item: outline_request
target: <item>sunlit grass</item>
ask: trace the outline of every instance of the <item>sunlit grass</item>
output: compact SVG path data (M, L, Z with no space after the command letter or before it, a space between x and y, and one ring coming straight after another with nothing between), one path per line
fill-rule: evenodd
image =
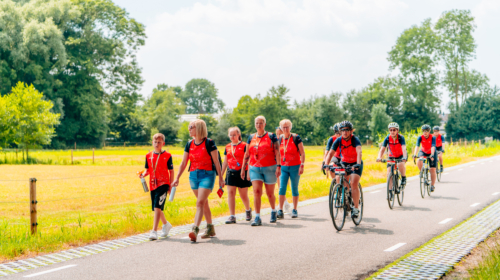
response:
M122 150L117 148L96 151L96 155L102 156L101 163L94 165L81 158L93 155L91 150L74 152L74 157L78 156L80 163L76 165L1 165L2 176L0 180L0 262L67 248L102 240L126 236L151 230L152 220L150 194L144 192L135 173L143 169L145 155L148 151L148 146L135 149ZM306 158L305 171L301 178L300 189L301 200L328 195L330 182L322 173L320 169L323 156L323 147L306 147ZM165 212L167 218L174 226L193 223L195 209L195 199L189 186L187 172L182 177L174 202L167 202ZM447 147L445 157L445 168L474 160L480 157L491 156L500 153L500 144L495 142L487 146ZM365 187L385 182L386 165L375 162L378 150L374 147L363 147L364 169L361 184ZM37 178L38 222L38 234L34 236L29 235L29 178ZM214 217L228 215L227 194L221 200L214 192L209 198ZM36 151L31 155L46 160L66 157L67 151ZM177 173L183 148L169 147L169 151L178 157L174 164ZM418 168L411 162L407 164L408 176L418 175ZM241 200L237 199L236 207L238 212L244 212L244 207ZM262 207L270 207L267 199L264 195ZM120 164L115 163L121 160Z

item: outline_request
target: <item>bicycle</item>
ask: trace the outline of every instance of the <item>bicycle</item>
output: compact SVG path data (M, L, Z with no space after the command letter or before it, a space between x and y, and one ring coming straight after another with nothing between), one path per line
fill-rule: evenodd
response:
M430 173L430 158L426 157L427 156L423 156L419 158L419 161L423 161L424 163L420 172L419 176L421 197L424 198L427 189L427 193L429 197L430 196L431 190L430 191L431 185L431 181L429 171ZM414 158L414 162L416 165L415 156Z
M339 231L341 231L345 223L345 220L348 212L351 212L354 207L354 204L351 193L351 187L350 182L345 179L346 171L352 171L352 167L346 167L341 164L341 167L337 166L328 166L330 170L339 176L339 182L341 183L337 183L334 177L330 187L329 199L329 203L330 213L334 227ZM360 224L362 219L363 211L363 194L361 184L357 184L360 192L359 209L359 214L356 218L352 217L353 222L356 226ZM345 183L349 186L349 191L346 191Z
M441 174L442 174L438 165L436 165L436 174L438 182L440 182L441 178ZM439 155L440 155L444 152L439 151L438 154L438 158L437 156L436 160L439 160Z
M390 209L393 209L395 197L397 196L399 205L402 206L404 198L404 186L401 186L401 178L399 172L398 163L403 162L403 159L396 159L392 157L387 158L389 159L382 159L381 162L388 163L391 167L390 173L388 177L387 186L387 198ZM392 180L392 189L390 189L390 184Z

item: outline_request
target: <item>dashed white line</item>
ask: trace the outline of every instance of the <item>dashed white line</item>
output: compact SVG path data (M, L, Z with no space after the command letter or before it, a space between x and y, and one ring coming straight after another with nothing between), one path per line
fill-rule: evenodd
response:
M438 223L440 224L445 224L452 220L454 218L448 218L444 220L440 222Z
M492 194L494 196L500 194L500 192L496 192Z
M479 205L481 203L475 203L471 205L470 206L470 207L474 207Z
M471 167L470 165L470 168L474 168L475 166L476 165L472 165Z
M387 252L391 252L405 245L407 243L399 243L395 245L383 251Z
M377 193L381 191L379 190L375 191L369 193Z
M483 165L484 165L484 161L483 163L480 164Z
M72 265L63 266L58 268L57 268L41 272L24 276L26 278L37 276L53 272L58 271L64 269L70 268L76 266L76 264Z
M462 168L460 169L457 170L459 171L464 170Z

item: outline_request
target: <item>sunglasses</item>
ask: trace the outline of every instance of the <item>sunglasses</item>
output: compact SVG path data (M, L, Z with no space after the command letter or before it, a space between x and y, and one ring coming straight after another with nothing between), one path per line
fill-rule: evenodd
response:
M194 126L188 126L189 131L190 130L196 127Z
M389 131L391 132L395 131L399 131L396 129L390 129Z

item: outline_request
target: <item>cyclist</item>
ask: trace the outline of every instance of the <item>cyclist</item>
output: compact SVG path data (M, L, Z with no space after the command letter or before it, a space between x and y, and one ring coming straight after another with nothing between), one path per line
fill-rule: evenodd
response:
M341 137L337 138L333 144L328 154L326 161L328 163L333 156L336 150L340 149L341 164L347 167L352 167L352 170L346 172L347 177L345 177L352 187L352 198L354 201L354 207L352 210L351 214L353 218L357 218L360 212L359 207L360 192L358 186L363 170L362 151L361 142L357 137L353 135L353 126L351 122L347 121L340 122L338 127L341 132Z
M383 155L387 146L388 150L388 156L397 159L402 159L403 162L398 163L398 168L400 173L402 177L401 182L401 187L404 187L406 184L406 170L405 166L407 158L407 152L406 148L405 139L399 132L399 124L393 122L388 125L388 128L390 133L384 140L376 161L380 162ZM391 166L387 163L388 177L391 171ZM398 193L398 190L395 191ZM390 188L392 189L392 185Z
M445 143L445 139L444 136L439 133L440 131L440 127L438 126L434 126L433 129L434 134L433 135L436 139L436 151L438 152L438 156L440 165L440 171L442 174L443 170L443 158L442 154L444 153L444 149L443 144Z
M339 123L337 123L333 126L334 134L334 135L329 138L326 146L323 163L322 164L322 168L327 169L327 165L326 167L325 164L329 151L330 151L335 140L341 136L339 129ZM337 150L331 160L330 163L335 165L336 164L340 162L340 149L337 149ZM335 178L335 173L331 171L327 171L330 172L331 178Z
M419 158L426 157L430 157L431 186L431 193L436 189L434 185L436 180L436 168L437 164L436 159L436 142L435 137L430 134L431 128L429 125L426 124L421 127L423 135L419 136L417 140L416 146L414 150L413 156L415 159L417 151L421 143L423 148L419 151L418 156ZM423 161L418 161L418 167L420 171L423 165Z

